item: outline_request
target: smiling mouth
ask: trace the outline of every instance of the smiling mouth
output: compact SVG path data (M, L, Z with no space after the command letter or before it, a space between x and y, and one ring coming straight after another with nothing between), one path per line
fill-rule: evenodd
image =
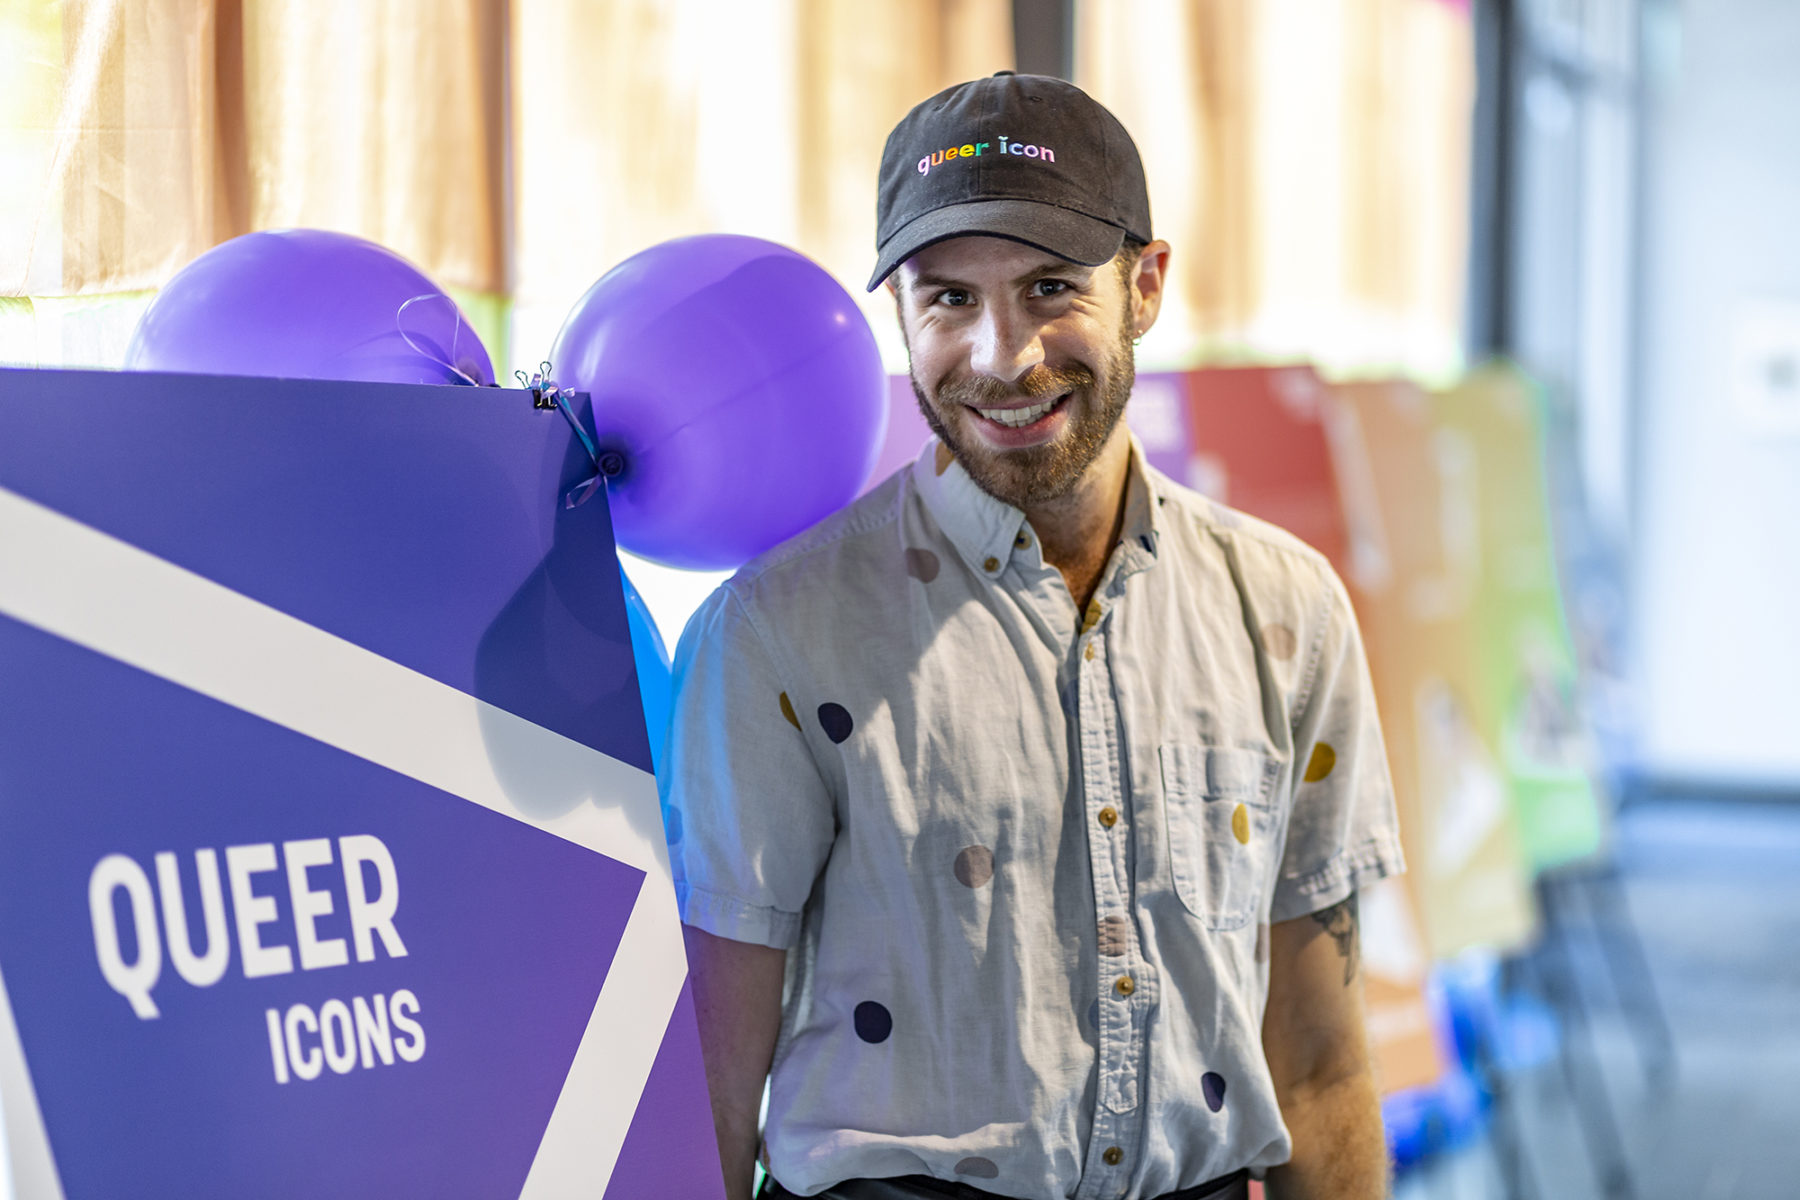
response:
M1041 403L1019 408L974 408L976 412L985 419L1010 428L1022 428L1041 419L1069 397L1069 392Z

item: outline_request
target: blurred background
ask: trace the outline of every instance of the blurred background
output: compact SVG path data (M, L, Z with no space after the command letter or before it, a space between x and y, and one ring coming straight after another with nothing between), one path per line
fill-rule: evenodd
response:
M1158 234L1175 244L1171 301L1142 347L1129 419L1154 463L1183 482L1291 528L1329 554L1352 589L1369 647L1412 864L1404 884L1364 897L1371 1019L1401 1197L1791 1197L1800 1183L1800 587L1800 4L1786 0L0 0L0 364L116 368L156 289L209 246L253 230L305 225L360 234L404 254L455 295L506 377L543 361L570 306L610 266L665 238L722 230L785 242L825 265L862 303L892 378L893 414L879 477L924 442L888 295L861 292L872 258L875 169L886 133L909 106L944 86L1005 67L1072 78L1120 115L1144 154ZM631 574L669 641L721 576L632 561Z

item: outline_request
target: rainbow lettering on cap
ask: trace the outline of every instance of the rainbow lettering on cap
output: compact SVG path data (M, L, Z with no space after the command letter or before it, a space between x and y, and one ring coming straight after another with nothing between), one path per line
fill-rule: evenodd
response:
M953 160L979 157L994 144L987 142L975 142L957 146L952 146L921 158L916 167L921 176L927 175L932 168ZM1056 156L1051 148L1027 143L1011 141L1003 135L998 138L998 154L1025 157L1053 163Z

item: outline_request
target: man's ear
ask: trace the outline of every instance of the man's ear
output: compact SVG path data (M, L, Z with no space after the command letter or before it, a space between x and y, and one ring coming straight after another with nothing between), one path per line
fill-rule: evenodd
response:
M1137 264L1130 276L1133 330L1136 336L1141 336L1153 326L1159 314L1168 278L1168 267L1172 247L1165 241L1157 240L1148 244L1140 254Z

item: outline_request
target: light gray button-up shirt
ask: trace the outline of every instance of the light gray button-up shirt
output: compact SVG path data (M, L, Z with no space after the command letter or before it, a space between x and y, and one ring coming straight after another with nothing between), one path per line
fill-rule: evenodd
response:
M677 652L677 712L665 788L678 899L685 922L726 938L791 949L766 1128L767 1165L785 1188L808 1195L847 1178L927 1174L1013 1197L1146 1198L1287 1158L1290 1146L1261 1047L1269 924L1316 912L1402 866L1392 795L1362 648L1343 588L1319 554L1284 532L1201 498L1148 468L1134 444L1123 537L1082 613L1021 512L987 495L933 442L916 461L837 516L749 563L690 620Z

